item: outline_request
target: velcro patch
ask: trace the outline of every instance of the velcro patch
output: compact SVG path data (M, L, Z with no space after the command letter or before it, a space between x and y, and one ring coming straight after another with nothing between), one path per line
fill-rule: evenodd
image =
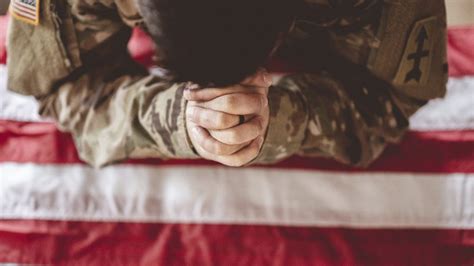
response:
M10 13L14 18L25 22L34 25L38 25L40 21L39 6L41 0L12 0L10 4Z
M433 47L435 39L435 33L437 20L436 16L416 22L409 37L407 45L400 63L399 68L394 80L394 83L400 85L425 85L429 78L432 59L434 55Z

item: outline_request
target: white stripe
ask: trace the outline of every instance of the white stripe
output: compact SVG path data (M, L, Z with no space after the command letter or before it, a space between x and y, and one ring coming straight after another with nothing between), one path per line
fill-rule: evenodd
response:
M474 99L474 77L467 77L458 79L452 78L449 83L448 92L446 98L432 101L413 116L411 120L411 128L414 130L432 131L439 130L453 130L474 129L474 108L472 108ZM6 119L24 121L45 121L45 119L41 119L37 113L38 105L33 97L23 96L6 91L6 66L0 66L0 119Z
M4 65L0 67L0 119L14 120L21 121L32 121L34 122L43 121L41 117L38 115L38 111L39 107L37 102L35 101L34 97L21 95L19 94L13 93L7 90L7 69Z
M245 169L235 169L220 167L157 167L130 165L113 166L98 171L82 165L41 165L6 163L0 165L0 218L45 219L104 221L171 222L253 224L305 226L339 226L361 228L474 228L474 174L351 173L249 168Z
M15 13L15 14L19 15L23 17L29 18L35 20L36 20L36 15L30 14L27 12L20 9L15 5L13 5L13 9Z
M463 78L452 78L449 80L446 98L433 100L429 102L426 106L421 109L411 117L410 121L412 130L428 131L431 130L474 130L474 77L465 77Z

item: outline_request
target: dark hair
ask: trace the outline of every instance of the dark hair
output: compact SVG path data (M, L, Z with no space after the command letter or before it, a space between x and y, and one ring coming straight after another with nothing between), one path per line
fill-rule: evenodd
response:
M176 81L190 81L203 85L213 84L218 85L228 85L237 83L247 76L253 73L264 64L275 45L281 33L287 29L295 15L297 4L300 0L239 0L235 1L223 0L139 0L139 5L147 30L154 40L157 47L157 56L159 64L169 71Z

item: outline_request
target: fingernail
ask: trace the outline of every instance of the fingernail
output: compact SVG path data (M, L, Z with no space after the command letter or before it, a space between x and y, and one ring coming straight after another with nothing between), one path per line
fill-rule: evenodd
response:
M263 143L264 141L264 137L262 136L260 136L257 141L258 143L259 148Z
M268 105L268 98L266 96L262 96L262 103L263 107L267 107Z

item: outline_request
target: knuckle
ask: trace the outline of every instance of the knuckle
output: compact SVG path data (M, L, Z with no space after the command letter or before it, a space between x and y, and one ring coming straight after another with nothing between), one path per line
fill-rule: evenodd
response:
M224 128L230 125L230 120L229 116L223 113L219 113L215 119L215 122L216 126L223 128Z
M261 96L259 95L254 95L253 97L252 95L252 100L253 106L252 111L256 112L260 112L260 111L262 108L262 101L263 101Z
M227 150L225 146L221 144L216 144L214 147L214 151L213 153L217 155L227 155Z
M237 96L235 95L229 95L225 98L226 100L225 99L225 104L228 108L232 109L235 109L238 105L238 100L239 100Z
M239 132L236 130L230 130L228 134L227 133L227 138L230 143L238 143L241 139Z
M190 115L191 120L197 123L199 123L201 121L200 110L198 108L194 107L193 109L192 107L192 111Z
M197 118L196 121L200 126L206 127L208 123L209 119L205 118L207 117L201 117L201 116Z
M209 114L205 113L202 113L199 117L199 119L202 124L206 126L212 124L214 120L212 118Z
M202 125L201 119L197 116L195 117L191 117L191 118L190 120L194 123L199 126L203 126Z

